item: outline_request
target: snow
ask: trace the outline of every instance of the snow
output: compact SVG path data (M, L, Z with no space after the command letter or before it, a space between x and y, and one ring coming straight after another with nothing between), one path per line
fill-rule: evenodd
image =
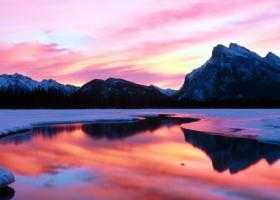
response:
M78 109L58 110L45 109L39 110L41 109L35 110L14 110L4 109L0 111L0 134L8 134L11 132L23 131L21 130L29 129L33 126L40 124L49 123L58 123L79 122L99 120L115 120L120 119L129 120L134 118L140 115L147 114L160 113L156 112L147 110L131 110L109 109L81 109L83 110Z
M0 188L1 188L5 187L14 182L15 182L15 178L13 174L8 170L4 168L0 168Z
M24 89L30 91L34 90L36 88L40 85L38 81L33 80L28 77L21 75L16 73L16 74L11 75L7 75L7 74L0 75L0 88L7 89L11 87L14 88L19 88Z
M101 120L130 120L143 115L168 114L174 114L201 119L200 121L183 125L183 127L194 130L216 133L225 135L230 134L231 136L244 137L252 136L259 140L272 143L280 143L280 109L77 109L69 110L0 110L0 134L7 134L18 131L32 128L34 126L46 123L68 123ZM239 131L232 131L234 130L241 130Z
M195 109L190 112L191 116L200 118L203 120L189 124L184 125L185 128L200 131L215 133L222 135L228 135L238 137L246 137L254 138L260 141L269 143L280 144L280 109L201 109ZM238 130L240 131L233 131Z

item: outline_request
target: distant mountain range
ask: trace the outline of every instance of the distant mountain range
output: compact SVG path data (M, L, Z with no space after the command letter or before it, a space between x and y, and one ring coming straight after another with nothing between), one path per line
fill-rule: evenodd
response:
M175 104L171 93L176 91L169 89L165 90L154 86L147 86L120 79L112 78L105 80L95 79L87 83L81 87L77 87L72 85L64 85L52 80L36 81L26 76L19 74L7 75L0 75L0 107L25 107L29 108L36 107L96 107L165 107Z
M7 74L0 75L0 90L3 91L11 91L16 93L25 92L32 92L37 90L46 91L52 91L50 90L57 91L63 93L67 95L71 95L72 94L78 90L78 87L71 85L64 85L59 83L54 80L50 79L48 80L44 80L40 82L34 80L26 76L21 75L16 73L17 74L9 75L5 75Z
M60 84L54 80L44 80L40 82L19 74L7 75L0 75L0 106L3 107L165 107L220 106L280 106L280 64L280 58L271 52L263 57L239 45L233 43L226 47L222 45L218 45L213 49L211 58L201 67L196 69L186 76L185 81L180 90L162 89L155 86L147 86L120 79L112 78L105 80L94 79L81 87Z

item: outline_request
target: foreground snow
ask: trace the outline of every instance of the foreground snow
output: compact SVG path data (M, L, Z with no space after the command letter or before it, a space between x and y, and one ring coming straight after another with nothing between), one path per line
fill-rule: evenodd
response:
M124 119L129 120L141 115L166 114L180 114L189 117L198 117L202 120L194 123L187 124L183 127L190 129L201 131L225 134L230 134L234 136L253 136L260 140L276 143L280 143L280 109L137 109L85 109L81 110L77 109L75 110L0 110L0 133L1 135L32 128L32 126L47 123L58 123L79 122L101 120L113 120Z
M14 182L15 182L15 178L13 174L8 170L3 168L0 168L0 188L1 188L5 187Z

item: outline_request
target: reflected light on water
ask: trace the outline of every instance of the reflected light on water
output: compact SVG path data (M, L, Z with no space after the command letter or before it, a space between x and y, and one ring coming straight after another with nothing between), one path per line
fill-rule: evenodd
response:
M280 178L279 172L280 166L278 159L280 148L274 145L264 144L246 139L242 140L230 140L221 136L211 136L200 133L189 132L181 128L181 122L169 123L164 122L152 127L141 122L140 126L133 124L89 124L58 125L47 127L35 128L28 133L3 139L0 148L0 165L7 167L15 173L17 181L13 186L16 191L15 199L51 199L121 199L161 199L207 199L250 198L261 197L279 198ZM257 151L256 155L248 155L244 150L250 153ZM267 159L274 160L270 164ZM238 146L242 143L242 148Z

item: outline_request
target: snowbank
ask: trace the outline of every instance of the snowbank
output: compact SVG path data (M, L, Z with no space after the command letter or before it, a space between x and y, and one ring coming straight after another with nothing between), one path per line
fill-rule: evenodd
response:
M7 186L14 182L15 182L15 178L13 174L8 170L4 168L0 168L0 188L6 187Z

